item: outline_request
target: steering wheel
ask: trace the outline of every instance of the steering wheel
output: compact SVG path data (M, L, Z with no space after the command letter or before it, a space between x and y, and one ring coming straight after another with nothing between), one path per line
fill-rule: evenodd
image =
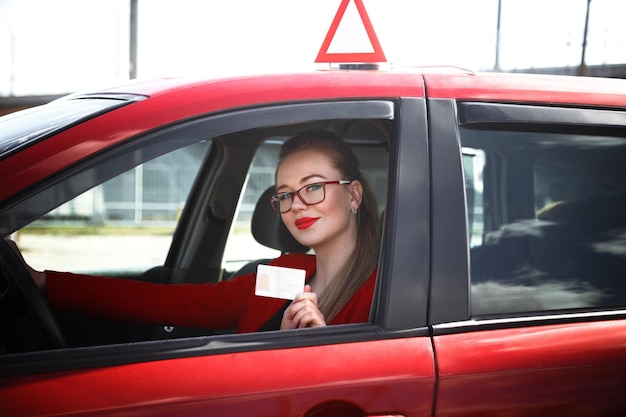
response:
M24 326L23 322L4 323L10 321L17 315L21 317L27 316L34 329L36 341L16 340L20 338L24 339L24 331L20 329L13 334L1 334L0 338L8 340L4 343L16 346L21 350L55 349L66 347L66 343L58 325L43 295L36 285L22 261L5 239L0 238L0 307L2 311L0 320L3 328L10 332L17 326Z

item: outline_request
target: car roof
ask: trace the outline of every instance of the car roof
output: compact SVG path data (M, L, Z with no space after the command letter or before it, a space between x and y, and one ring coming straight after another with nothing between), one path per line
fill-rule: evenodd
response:
M58 100L87 100L107 96L140 96L144 98L69 127L0 161L0 201L9 198L42 180L108 148L135 136L165 125L206 114L240 108L308 101L366 99L425 98L433 98L506 102L522 102L626 108L626 81L594 78L516 74L476 73L458 68L429 67L373 71L329 70L292 74L256 75L204 80L170 79L131 82L124 85L89 93L72 94Z
M273 74L202 80L176 79L163 79L131 83L109 89L104 92L126 93L150 96L165 94L180 95L210 89L215 93L222 92L231 98L223 107L252 104L256 101L266 103L310 99L355 98L370 97L374 98L425 97L425 87L429 98L449 98L466 100L551 103L626 108L626 81L621 79L552 75L487 72L474 72L454 67L409 67L397 69L376 71L324 70L300 73Z
M525 103L577 105L585 106L626 108L626 81L621 79L614 79L594 77L587 77L510 73L479 73L475 74L423 74L429 98L450 98L462 100L470 100Z

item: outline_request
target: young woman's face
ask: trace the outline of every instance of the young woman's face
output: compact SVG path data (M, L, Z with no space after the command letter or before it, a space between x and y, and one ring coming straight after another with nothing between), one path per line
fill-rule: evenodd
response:
M315 249L339 239L356 238L356 217L352 212L352 208L358 208L361 200L360 185L357 180L348 185L332 184L325 185L325 198L321 203L309 205L303 203L297 195L293 196L291 209L281 215L286 226L293 236L302 244ZM308 185L326 181L351 180L351 178L343 178L338 170L332 164L330 159L322 152L315 150L305 150L291 155L282 162L277 172L277 192L294 192ZM301 194L306 195L304 189Z

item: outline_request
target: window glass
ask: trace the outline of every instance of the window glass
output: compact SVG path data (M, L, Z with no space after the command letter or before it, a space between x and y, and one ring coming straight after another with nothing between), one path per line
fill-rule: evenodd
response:
M468 239L471 248L482 244L483 232L483 195L482 172L484 165L484 151L477 149L463 148L463 161L465 173L465 182L468 216Z
M256 241L251 232L251 219L256 205L261 196L267 188L274 185L274 174L276 169L280 147L286 138L276 138L264 142L257 151L250 167L231 230L225 249L224 260L224 270L232 272L237 271L249 262L258 259L269 259L278 257L281 252L265 246Z
M81 194L18 231L12 237L17 240L29 264L36 269L56 270L112 276L121 276L138 274L153 266L163 265L169 249L173 233L197 173L210 146L210 142L206 141L185 147L158 157L121 174Z
M530 132L483 131L474 129L461 129L470 240L471 302L472 315L496 314L571 309L591 309L626 305L626 186L623 180L626 176L626 138Z

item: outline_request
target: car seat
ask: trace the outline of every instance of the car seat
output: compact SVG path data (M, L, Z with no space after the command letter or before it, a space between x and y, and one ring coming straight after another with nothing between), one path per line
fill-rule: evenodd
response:
M257 201L251 220L251 232L256 241L262 245L279 251L283 254L290 253L306 253L310 248L302 245L293 237L284 224L280 215L273 210L269 203L269 198L276 192L273 185L264 191ZM272 259L257 259L248 263L232 274L230 278L255 272L257 265L268 262Z

